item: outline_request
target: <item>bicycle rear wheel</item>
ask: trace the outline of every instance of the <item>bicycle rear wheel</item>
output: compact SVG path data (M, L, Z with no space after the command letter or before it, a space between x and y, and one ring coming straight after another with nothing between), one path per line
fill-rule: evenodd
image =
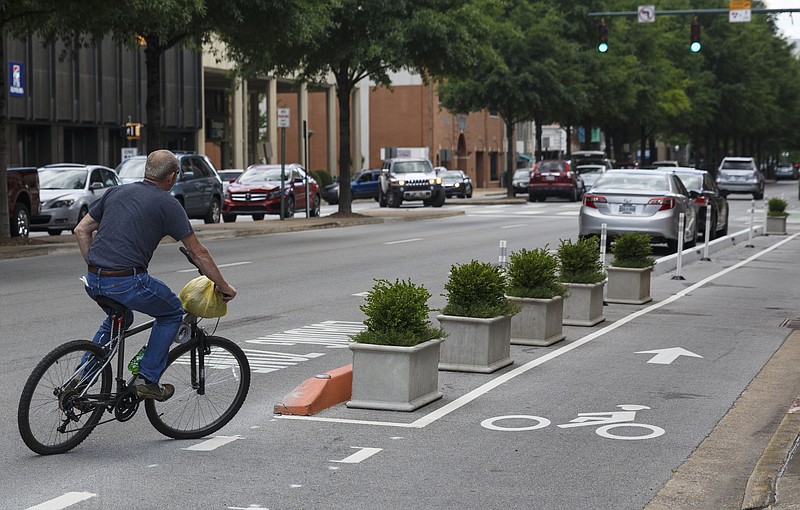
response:
M113 379L111 367L107 365L101 369L105 352L102 347L87 340L77 340L61 345L45 356L32 372L23 389L18 408L18 428L24 443L34 452L44 455L63 453L79 445L91 432L104 413L104 406L97 403L97 397L110 394ZM86 390L87 383L96 376L95 382Z
M250 379L250 367L244 352L233 342L222 337L208 336L205 341L207 348L203 358L204 371L199 370L199 341L192 341L170 351L166 368L160 379L161 384L173 384L176 393L167 401L161 402L151 399L145 400L146 413L152 425L163 434L174 439L196 439L217 431L234 417L242 405L249 391ZM205 375L204 391L201 395L198 378L203 371Z

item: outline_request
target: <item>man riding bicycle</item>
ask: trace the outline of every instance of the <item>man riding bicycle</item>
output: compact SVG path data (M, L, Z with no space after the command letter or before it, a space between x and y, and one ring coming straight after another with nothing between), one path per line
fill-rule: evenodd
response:
M74 230L81 253L88 266L85 291L93 299L104 296L122 304L128 309L126 316L126 328L133 324L133 310L142 312L155 318L145 353L139 364L139 373L133 382L133 390L138 398L152 398L163 402L174 394L174 387L169 384L158 384L166 365L169 348L180 327L184 312L181 301L167 285L148 274L147 269L154 252L163 237L168 236L183 243L200 269L216 286L225 302L235 298L236 290L226 282L211 255L194 233L187 215L182 206L169 192L175 183L179 169L178 159L169 150L158 150L149 154L146 161L144 180L109 189L101 198L92 204L88 213ZM93 342L103 345L110 340L111 322L107 317L93 338Z

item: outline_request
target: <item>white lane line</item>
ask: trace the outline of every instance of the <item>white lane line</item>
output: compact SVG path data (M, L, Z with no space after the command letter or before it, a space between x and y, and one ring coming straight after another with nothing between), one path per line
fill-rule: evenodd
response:
M715 280L752 262L798 237L799 232L755 254L692 285L662 301L628 315L601 329L547 354L531 361L493 379L466 394L410 423L402 423L367 421L347 419L326 418L311 416L275 415L275 418L354 424L374 425L409 428L423 428L455 411L503 384L526 372L588 343L640 317L655 311L684 297L697 289L702 287Z
M350 447L353 449L359 449L359 451L341 460L329 460L329 462L342 463L359 463L383 450L381 448L359 447Z
M420 241L424 239L422 238L413 238L409 239L401 240L388 242L382 243L385 245L391 245L404 243Z
M61 496L35 506L30 507L25 510L58 510L66 508L82 501L84 501L96 496L94 493L82 492L70 492Z
M217 266L220 268L231 267L235 266L252 264L252 261L241 261L243 262L238 262L226 264L221 264ZM197 269L186 269L184 270L179 270L178 272L180 273L193 272L197 271Z
M212 451L219 447L239 439L243 439L243 436L217 436L187 448L182 448L183 450L192 451Z
M528 226L525 224L512 224L514 225L510 225L502 226L501 229L506 229L522 227Z

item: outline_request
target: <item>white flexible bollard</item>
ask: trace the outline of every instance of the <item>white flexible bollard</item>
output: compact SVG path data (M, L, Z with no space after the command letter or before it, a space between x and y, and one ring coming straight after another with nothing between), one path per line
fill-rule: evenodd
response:
M506 269L507 259L507 240L501 240L499 246L499 264L502 269Z
M600 247L600 260L602 267L606 267L606 257L607 235L607 226L606 222L601 224Z
M711 207L710 203L706 205L704 240L704 248L703 257L700 259L703 261L710 261L709 254L709 246L711 231Z
M745 247L754 248L752 240L753 236L754 219L755 209L755 199L751 199L750 218L750 222L748 234L748 242Z
M686 280L681 274L682 266L682 255L684 243L683 239L685 234L685 214L680 212L679 217L678 229L677 252L677 257L676 274L671 278L674 280Z

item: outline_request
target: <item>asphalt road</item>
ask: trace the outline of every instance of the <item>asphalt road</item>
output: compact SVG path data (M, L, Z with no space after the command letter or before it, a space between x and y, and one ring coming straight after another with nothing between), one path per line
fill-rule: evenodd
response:
M442 290L451 264L474 259L496 261L500 240L507 241L509 250L540 247L577 234L577 205L550 200L542 204L465 207L465 216L418 222L404 222L206 242L227 277L240 293L216 329L246 349L254 372L250 394L238 416L217 434L219 447L205 451L189 449L203 441L173 441L158 435L141 412L131 422L102 425L83 444L65 456L39 457L29 452L18 437L15 412L19 392L32 367L48 350L69 339L90 337L102 317L100 311L84 294L78 278L85 268L76 253L0 261L0 328L4 353L0 365L1 402L10 412L0 414L2 432L0 501L8 508L27 508L50 501L45 508L67 508L53 498L64 497L74 509L111 508L644 508L705 439L789 335L775 324L794 315L796 271L791 263L799 243L795 239L758 238L754 249L735 247L716 254L712 262L684 267L685 281L671 280L668 274L653 279L653 305L605 307L606 322L592 328L565 327L567 340L547 348L512 346L513 366L491 375L439 373L444 398L413 413L362 411L336 406L309 420L273 416L272 406L307 377L348 364L352 359L341 331L356 327L364 317L358 308L374 278L410 278L431 290L433 307L443 306ZM172 244L159 249L150 271L176 289L195 274ZM634 413L635 424L603 430L574 421L583 413L598 413L590 422L624 410ZM680 347L703 358L682 356L667 364L650 363L657 349ZM732 198L732 231L747 224L749 199ZM768 193L787 193L791 210L797 207L796 182L771 183ZM737 496L731 491L710 508L733 508ZM144 340L134 338L127 346L132 354ZM765 438L751 437L753 450ZM763 417L765 431L773 415ZM455 200L446 207L464 207Z

